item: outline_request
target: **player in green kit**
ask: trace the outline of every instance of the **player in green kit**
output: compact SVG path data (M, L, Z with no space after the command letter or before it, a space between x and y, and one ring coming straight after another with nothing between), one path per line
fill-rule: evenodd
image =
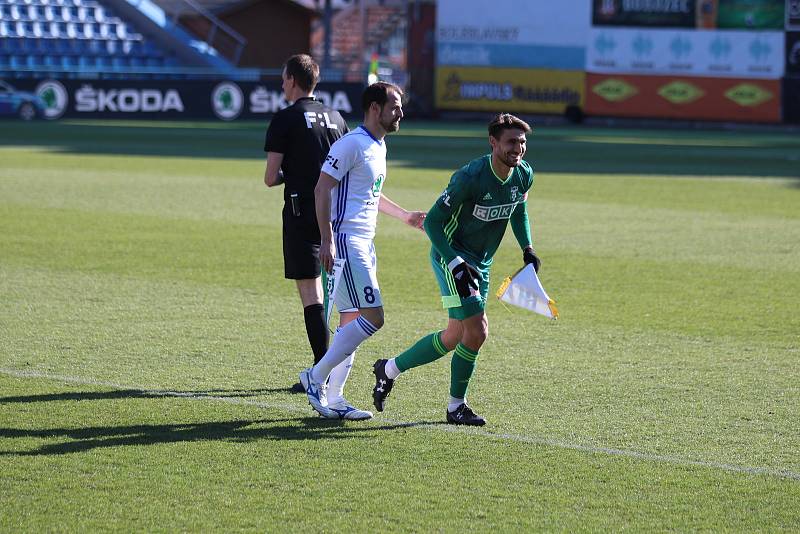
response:
M494 255L510 221L513 232L523 252L523 262L532 264L538 273L540 261L533 249L526 203L528 192L534 180L532 167L522 159L526 150L526 134L532 130L527 123L510 114L499 114L488 124L489 140L492 150L490 154L474 160L454 173L447 187L428 213L424 227L432 243L431 258L434 272L441 290L443 307L448 309L449 321L445 330L429 334L396 358L379 360L373 365L376 381L373 391L374 405L379 412L384 410L386 399L393 387L394 381L402 372L435 361L452 351L450 397L446 415L448 423L482 426L486 419L474 413L466 403L466 393L479 351L488 336L488 322L484 312L488 295L490 270Z

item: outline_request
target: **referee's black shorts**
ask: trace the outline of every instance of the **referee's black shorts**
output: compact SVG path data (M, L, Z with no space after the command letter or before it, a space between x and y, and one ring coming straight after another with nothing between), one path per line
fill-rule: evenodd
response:
M321 264L319 259L320 237L319 229L316 217L314 198L312 196L299 202L300 212L299 216L294 216L290 201L285 202L282 215L283 221L283 248L285 272L285 279L312 279L320 276L321 270Z

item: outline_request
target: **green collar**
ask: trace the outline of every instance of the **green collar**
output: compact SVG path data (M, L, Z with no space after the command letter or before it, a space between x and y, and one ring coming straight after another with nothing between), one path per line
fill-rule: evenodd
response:
M504 185L513 175L514 170L515 169L511 168L508 176L504 179L500 178L493 168L491 154L490 156L489 162L490 164L490 168L492 172L499 182Z

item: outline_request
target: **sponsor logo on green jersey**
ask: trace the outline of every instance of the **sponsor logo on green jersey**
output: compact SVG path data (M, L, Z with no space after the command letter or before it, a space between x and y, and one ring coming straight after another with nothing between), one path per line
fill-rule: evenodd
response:
M514 203L495 206L482 206L475 204L473 212L473 216L478 219L487 222L505 219L509 219L517 204L517 202Z

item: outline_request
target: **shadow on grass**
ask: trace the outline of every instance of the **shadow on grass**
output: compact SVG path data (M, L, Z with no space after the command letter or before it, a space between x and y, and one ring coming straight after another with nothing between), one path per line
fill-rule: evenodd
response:
M0 404L69 401L106 400L133 398L164 398L168 397L175 398L183 397L200 398L206 397L213 398L239 398L254 397L277 393L291 393L291 388L267 388L243 390L223 390L219 389L190 391L160 391L156 390L150 391L130 389L116 390L104 392L70 392L47 394L0 397Z
M248 442L262 440L333 440L359 438L372 439L375 431L385 431L441 424L429 421L389 424L376 426L368 423L325 419L310 414L284 418L204 422L146 425L101 426L78 428L65 428L25 429L0 427L0 439L7 438L69 439L70 441L42 445L36 449L19 451L7 450L0 451L0 456L23 456L58 455L84 452L98 448L149 445L180 442L209 441ZM251 397L272 393L289 393L289 388L247 390L151 391L129 389L100 392L91 391L0 397L0 404L27 403L62 401L95 401L129 399L187 399Z
M391 424L376 426L337 420L329 420L308 416L290 418L222 421L179 424L113 426L104 426L81 428L58 428L36 429L0 428L0 438L35 438L44 439L67 438L71 441L43 445L35 449L20 451L5 450L0 452L0 456L24 456L59 455L84 452L99 448L152 445L183 442L222 441L238 443L266 440L291 440L295 441L312 440L333 440L358 438L371 439L376 431L387 431L434 424L429 422Z

